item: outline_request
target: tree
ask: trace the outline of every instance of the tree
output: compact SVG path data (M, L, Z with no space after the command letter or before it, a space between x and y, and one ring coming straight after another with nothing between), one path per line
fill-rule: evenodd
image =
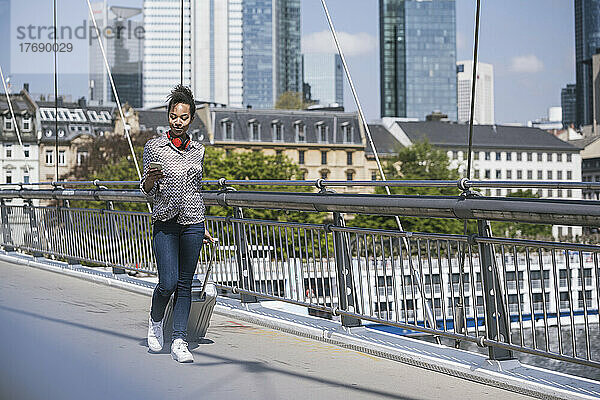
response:
M276 109L304 109L311 104L306 104L303 99L303 94L300 92L293 92L289 91L281 94L277 100L275 106Z
M383 162L383 167L387 180L456 180L459 176L457 169L451 169L449 161L445 151L435 148L427 141L421 141L407 147L400 148L395 156ZM464 227L463 222L455 219L425 218L405 217L399 216L404 230L409 231L444 233L463 233ZM458 195L457 188L411 187L390 187L391 194L422 196L422 195L433 196L439 195L450 196ZM394 217L378 216L371 216L359 214L349 225L394 230L398 228ZM385 188L377 187L375 193L380 194L385 194Z
M548 239L552 238L552 225L527 223L520 223L499 221L497 222L492 222L492 230L495 236L506 236L512 238L543 239ZM539 198L539 194L535 194L530 190L518 190L507 195L507 197L526 198Z

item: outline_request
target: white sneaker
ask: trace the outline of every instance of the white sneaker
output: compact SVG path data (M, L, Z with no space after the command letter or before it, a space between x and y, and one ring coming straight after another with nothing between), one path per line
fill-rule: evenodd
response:
M163 335L163 323L164 319L158 322L154 322L150 316L149 319L149 325L147 339L148 346L151 352L159 352L162 350L164 342Z
M188 344L182 339L175 339L172 344L171 349L171 354L173 359L181 363L186 363L193 362L193 358L192 354L188 351Z

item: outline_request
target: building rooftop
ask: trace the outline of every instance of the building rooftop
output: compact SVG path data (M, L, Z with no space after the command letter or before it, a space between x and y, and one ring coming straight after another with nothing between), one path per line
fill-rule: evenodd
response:
M576 151L580 148L570 143L563 141L550 133L537 128L499 125L474 125L473 130L473 147L478 148L499 148L533 150L551 150ZM431 144L442 147L468 147L469 125L434 121L426 122L396 122L411 142L427 139Z

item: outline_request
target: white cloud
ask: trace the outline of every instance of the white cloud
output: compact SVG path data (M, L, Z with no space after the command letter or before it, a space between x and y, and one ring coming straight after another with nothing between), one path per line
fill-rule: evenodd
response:
M544 68L544 64L536 55L530 54L531 55L516 56L511 59L510 70L517 73L536 73L542 71Z
M354 34L345 32L337 32L342 50L347 57L364 55L371 53L377 50L378 46L378 40L374 36L364 32ZM331 32L327 30L308 34L302 38L302 51L306 53L337 53L334 41Z

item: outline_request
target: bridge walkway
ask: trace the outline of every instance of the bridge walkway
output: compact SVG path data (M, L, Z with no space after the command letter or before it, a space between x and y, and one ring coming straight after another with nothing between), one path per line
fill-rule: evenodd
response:
M439 399L524 399L529 397L470 381L273 330L214 314L205 342L191 345L196 363L179 365L173 361L167 351L162 354L149 354L145 345L149 297L51 272L0 262L0 398L13 399L233 399Z

